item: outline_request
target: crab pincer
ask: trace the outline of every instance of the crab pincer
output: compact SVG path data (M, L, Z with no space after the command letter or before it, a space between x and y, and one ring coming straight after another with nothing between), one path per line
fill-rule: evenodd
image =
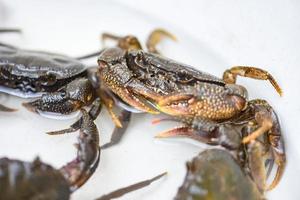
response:
M84 106L91 104L94 99L95 99L95 95L93 91L93 87L91 83L88 79L84 78L78 78L73 81L55 92L46 93L36 100L28 102L22 104L29 110L33 112L41 113L43 112L50 113L69 114L78 110Z

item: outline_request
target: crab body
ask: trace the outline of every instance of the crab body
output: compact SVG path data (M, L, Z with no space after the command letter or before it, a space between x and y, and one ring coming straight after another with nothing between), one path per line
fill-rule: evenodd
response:
M187 163L187 173L183 184L179 189L175 199L178 200L206 200L239 199L250 200L257 199L255 200L263 199L263 195L252 180L243 170L235 159L231 155L228 151L217 149L210 149L202 152L191 161Z
M224 120L233 117L245 108L247 100L247 92L242 86L227 84L222 80L212 75L198 71L187 65L179 63L170 59L164 58L158 55L140 50L125 51L120 48L111 48L103 51L100 55L98 62L100 66L100 75L103 81L112 91L123 99L127 103L135 107L137 99L142 100L147 104L147 101L154 105L155 109L170 115L199 117L211 120ZM139 106L146 111L151 110L146 106Z
M71 193L68 183L60 171L55 169L49 165L42 163L38 158L33 162L26 162L4 158L0 158L0 171L2 175L0 179L0 198L9 200L26 199L63 200L68 200Z
M86 72L85 67L80 61L64 55L57 54L39 51L22 50L12 46L3 44L0 44L0 71L1 75L0 82L3 92L13 93L15 95L23 97L32 97L41 96L43 93L56 91L63 86L69 83L76 78L85 76Z

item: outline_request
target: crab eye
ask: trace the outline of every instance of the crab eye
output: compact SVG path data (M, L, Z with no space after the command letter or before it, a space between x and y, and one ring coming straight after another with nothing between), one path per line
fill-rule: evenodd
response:
M57 80L56 79L56 75L52 73L47 73L46 75L41 77L41 84L45 86L51 86L55 84Z
M192 81L193 80L193 76L186 71L185 70L181 70L181 71L177 73L178 81L182 83L187 83Z

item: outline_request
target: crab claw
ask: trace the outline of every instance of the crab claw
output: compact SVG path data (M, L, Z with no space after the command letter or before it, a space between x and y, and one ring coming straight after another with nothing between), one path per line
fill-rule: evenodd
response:
M160 138L179 137L185 137L193 139L206 144L215 145L219 144L219 140L213 136L216 134L213 132L204 131L200 130L196 130L192 128L183 126L182 127L178 127L161 133L155 136L155 138Z
M69 114L78 110L84 106L91 104L94 98L94 94L92 85L89 80L84 78L76 79L67 85L61 88L57 92L47 93L42 95L39 99L29 102L23 103L23 106L27 108L29 111L38 113L43 112L63 114Z
M179 102L184 102L184 101L188 102L189 100L193 100L193 96L190 94L170 94L172 95L168 95L164 98L159 101L157 105L158 110L160 110L160 111L168 114L174 116L187 115L191 114L190 113L188 106L185 106Z

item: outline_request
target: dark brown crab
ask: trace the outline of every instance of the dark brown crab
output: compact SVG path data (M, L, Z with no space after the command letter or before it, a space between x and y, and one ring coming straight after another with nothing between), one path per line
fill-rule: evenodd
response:
M176 120L184 123L183 127L178 128L162 133L157 137L182 136L187 136L211 144L221 144L230 149L240 147L241 143L246 144L263 135L268 139L266 144L271 146L271 155L278 166L277 175L269 189L275 187L283 173L285 165L285 155L284 146L278 119L275 113L269 104L262 100L256 100L248 101L247 96L247 90L242 86L235 84L237 76L242 76L262 80L269 80L281 96L282 90L272 76L267 72L259 68L243 66L237 66L225 71L222 79L197 70L192 67L158 55L155 46L160 40L161 36L171 36L163 30L157 30L152 33L152 42L148 42L151 48L147 44L149 52L143 51L139 42L134 36L118 37L107 34L105 36L118 41L117 47L103 49L98 59L98 63L100 68L100 78L103 84L124 101L131 106L144 112L155 113L161 112L169 115L172 120ZM243 124L250 123L255 124L255 129L237 143L230 141L232 138L223 139L224 135L217 131L225 124L230 124L231 127L238 126L240 122L236 122L237 119L244 119ZM236 137L241 137L238 133Z
M0 43L0 91L20 97L31 98L37 98L37 99L23 104L28 110L39 113L53 113L61 115L69 114L79 110L86 106L91 106L89 113L94 120L101 111L102 103L106 106L116 126L115 132L119 133L125 130L130 118L130 112L122 111L120 118L113 112L114 104L114 100L103 89L98 79L98 71L97 67L86 67L80 60L64 55L41 51L25 50L6 44ZM59 134L76 131L80 128L82 120L78 120L68 129L48 133L52 134ZM16 110L0 105L0 111L14 111ZM0 32L17 32L20 30L14 29L2 29ZM121 126L125 123L125 127Z

